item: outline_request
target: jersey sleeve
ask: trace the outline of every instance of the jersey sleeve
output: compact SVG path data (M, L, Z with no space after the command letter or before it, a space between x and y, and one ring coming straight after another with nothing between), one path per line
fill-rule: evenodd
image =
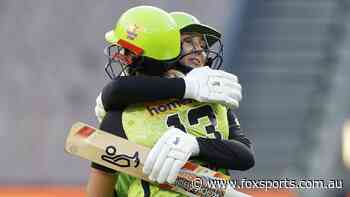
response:
M185 83L183 79L179 78L170 78L150 76L121 76L114 79L110 82L103 88L102 95L102 101L106 111L123 108L131 104L167 99L175 98L179 99L183 98L185 91Z

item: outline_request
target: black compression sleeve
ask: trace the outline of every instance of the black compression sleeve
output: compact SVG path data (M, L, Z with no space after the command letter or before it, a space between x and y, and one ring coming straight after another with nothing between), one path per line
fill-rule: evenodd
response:
M255 161L253 149L250 141L245 135L243 131L241 130L240 125L236 116L231 110L228 110L227 114L229 126L229 140L210 139L204 138L197 138L200 148L200 153L199 157L204 160L213 165L219 168L225 168L235 170L246 170L254 166Z
M166 78L162 77L140 76L129 76L125 77L118 77L116 78L105 86L102 93L102 101L106 111L122 108L131 104L160 100L174 98L180 99L183 98L185 91L185 83L183 79L179 78Z
M254 166L255 163L253 151L244 144L235 140L224 140L216 139L200 138L196 138L198 142L200 149L199 158L218 168L224 168L234 170L245 170L249 169Z
M231 109L228 109L227 113L229 128L229 135L228 139L231 139L236 140L246 145L247 147L252 148L251 146L251 142L246 136L242 130L240 126L239 122L236 116L232 111Z

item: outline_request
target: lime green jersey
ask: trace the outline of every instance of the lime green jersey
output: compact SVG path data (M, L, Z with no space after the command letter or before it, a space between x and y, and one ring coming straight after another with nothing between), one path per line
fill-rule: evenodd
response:
M202 103L188 99L179 100L175 99L167 100L131 105L126 108L122 114L122 124L125 134L130 141L152 148L157 141L169 127L175 127L180 129L185 132L198 137L228 139L229 134L229 130L227 114L227 109L222 105L210 103ZM170 191L161 189L155 185L147 183L139 179L136 179L124 174L120 174L116 187L118 196L148 196L144 194L154 197L173 196L179 197L184 195ZM195 162L203 164L202 162L194 161Z
M129 140L148 147L152 147L168 128L173 126L195 136L200 137L214 138L227 139L229 134L227 115L227 109L221 105L217 104L196 102L196 101L188 99L182 100L177 100L170 100L154 102L131 106L125 109L122 115L122 122L124 130Z

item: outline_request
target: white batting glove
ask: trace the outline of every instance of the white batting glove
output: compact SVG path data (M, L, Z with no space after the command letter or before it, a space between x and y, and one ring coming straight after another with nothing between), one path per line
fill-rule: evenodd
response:
M149 179L152 181L156 181L159 183L163 183L166 181L171 184L175 182L176 177L180 170L190 157L191 156L195 156L199 154L199 146L197 141L195 137L182 131L179 129L171 127L162 136L151 150L145 162L143 169L144 174L149 175Z
M97 118L99 123L101 123L106 114L106 112L103 105L101 97L102 93L100 93L96 99L96 105L94 109L95 110L95 114Z
M185 91L184 98L188 98L196 100L200 102L204 102L217 103L222 104L230 108L239 108L239 103L242 98L242 89L240 84L239 84L237 76L234 75L221 70L215 70L210 68L206 66L192 69L184 78L186 87Z

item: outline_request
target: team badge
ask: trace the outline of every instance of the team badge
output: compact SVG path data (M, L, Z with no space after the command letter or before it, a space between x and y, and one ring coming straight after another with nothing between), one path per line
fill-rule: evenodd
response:
M131 40L133 40L138 36L138 32L142 29L140 27L135 24L131 25L129 25L129 26L126 32L127 32L127 38Z

